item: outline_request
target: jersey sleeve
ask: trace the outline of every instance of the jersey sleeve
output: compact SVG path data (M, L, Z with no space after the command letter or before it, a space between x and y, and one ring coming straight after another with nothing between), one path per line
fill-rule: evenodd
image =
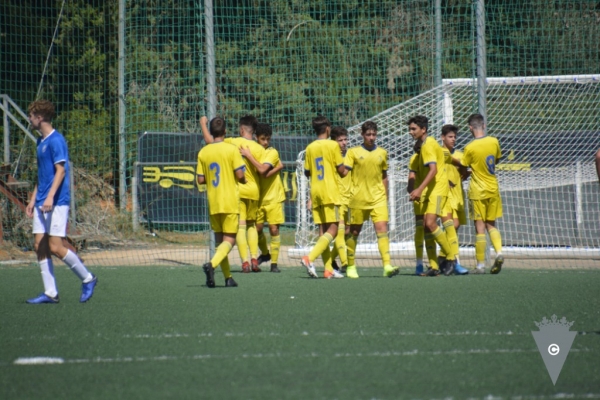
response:
M461 165L466 166L464 167L469 167L472 161L471 159L471 155L469 147L467 146L465 149L460 161Z
M437 162L437 158L434 149L433 145L437 145L436 144L435 140L427 140L422 146L420 152L421 152L421 156L423 163L423 165L427 166L430 164L436 164Z
M333 150L334 152L335 162L335 166L338 167L344 164L344 160L339 149L340 148L337 148Z
M352 170L354 166L354 153L352 149L349 149L344 159L344 164L347 169Z
M232 167L234 171L241 169L245 170L245 164L243 159L239 151L235 151L234 153L233 151L232 163Z
M204 176L204 169L203 164L201 161L201 150L198 154L196 173L196 174L200 176Z
M52 159L52 164L57 164L63 162L63 163L68 161L68 152L66 143L63 138L59 138L62 140L57 140L51 141L49 146L51 151Z
M269 149L271 150L266 151L266 153L262 163L264 164L268 164L269 166L274 167L278 165L280 161L278 152L274 149Z
M382 165L382 169L384 172L388 170L388 155L387 151L384 151Z

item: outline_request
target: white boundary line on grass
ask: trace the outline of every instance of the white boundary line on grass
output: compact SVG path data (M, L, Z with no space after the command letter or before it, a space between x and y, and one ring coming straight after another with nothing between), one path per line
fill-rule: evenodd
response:
M78 359L66 359L55 357L21 357L16 359L13 363L15 365L36 365L59 364L116 363L147 362L193 360L220 359L278 358L345 358L394 357L437 356L442 356L494 354L533 353L538 352L538 348L532 349L484 349L469 349L467 350L455 349L443 351L421 351L417 349L405 351L389 351L363 352L354 353L348 352L339 352L331 354L324 354L315 352L298 354L284 353L279 352L273 353L243 353L231 355L223 354L201 354L182 356L167 355L143 357L117 357L113 358L107 357L86 358ZM571 349L570 352L590 352L594 350L587 348L580 349ZM45 360L49 362L41 362Z

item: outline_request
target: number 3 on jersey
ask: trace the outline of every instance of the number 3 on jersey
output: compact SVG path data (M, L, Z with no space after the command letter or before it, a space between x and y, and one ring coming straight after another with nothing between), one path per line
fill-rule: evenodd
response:
M220 181L220 167L218 163L214 162L209 165L209 169L214 172L214 180L211 181L212 185L215 187L217 187L219 185Z
M323 157L319 157L315 159L316 170L318 171L317 178L319 180L323 180L324 178L324 172Z
M495 157L492 155L491 155L486 158L486 162L488 171L491 175L495 175Z

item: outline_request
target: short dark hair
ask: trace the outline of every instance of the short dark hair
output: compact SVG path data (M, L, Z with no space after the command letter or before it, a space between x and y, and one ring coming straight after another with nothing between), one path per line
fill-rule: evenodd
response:
M251 128L253 133L255 132L257 128L258 122L257 118L251 115L247 115L242 117L241 117L239 121L239 125Z
M271 137L272 135L272 128L269 124L265 123L258 123L257 125L256 132L256 136L264 136Z
M348 131L345 127L339 126L334 126L336 127L332 127L330 137L331 135L331 139L336 140L337 140L338 137L344 136L348 136Z
M447 124L443 126L442 129L441 135L444 136L452 132L458 135L459 129L456 125L448 124Z
M377 133L378 128L376 123L372 121L367 121L363 123L361 127L361 131L362 133L366 133L369 130L375 130Z
M473 127L475 129L482 130L484 129L485 121L483 115L477 113L469 116L468 121L469 126Z
M220 117L214 117L210 122L209 126L210 132L213 137L221 137L225 136L226 130L226 123L224 119Z
M51 122L56 115L55 111L55 107L53 103L48 100L41 99L43 100L38 100L31 103L28 107L28 113L41 116L45 122Z
M420 127L422 129L426 129L424 130L428 131L428 119L426 116L420 115L419 115L411 117L406 124L409 125L413 123Z
M331 122L325 116L319 115L317 117L313 118L312 123L313 128L316 134L319 135L325 132L327 127L331 127Z

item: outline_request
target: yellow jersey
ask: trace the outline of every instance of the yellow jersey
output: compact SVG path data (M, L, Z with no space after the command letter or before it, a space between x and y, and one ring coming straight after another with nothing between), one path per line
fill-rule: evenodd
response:
M246 168L245 176L248 183L240 186L240 198L254 200L258 201L260 197L259 188L259 181L260 177L258 172L252 163L244 158L243 158ZM247 147L251 150L252 155L259 163L263 162L265 151L263 147L256 142L242 137L237 137L235 138L227 138L223 141L234 145L239 148L243 147Z
M461 164L466 167L470 167L472 172L468 195L470 199L477 200L491 198L499 196L499 187L497 179L495 175L495 166L497 161L501 156L501 151L499 143L495 137L485 136L472 140L465 148Z
M349 149L344 160L344 164L346 168L352 171L352 196L349 206L352 209L371 209L387 205L387 197L383 180L383 173L387 171L388 167L388 158L387 151L382 148L377 146L372 150L368 150L361 145Z
M425 195L421 194L421 201L428 199L431 197L443 196L448 196L449 187L444 156L442 146L432 137L428 136L423 143L419 155L420 155L421 163L420 167L424 169L424 178L429 171L428 166L431 164L436 164L437 169L437 173L429 183L427 187L427 192Z
M245 164L237 147L228 143L222 142L214 142L203 147L198 153L197 176L204 176L206 181L209 210L210 215L217 214L239 214L239 196L238 183L235 177L236 170L245 168Z
M352 172L348 170L348 174L343 178L336 173L336 178L340 192L341 198L341 205L345 205L348 206L352 197L352 182L351 178Z
M261 176L260 181L260 205L266 205L285 201L285 191L279 173L278 173L266 178ZM274 147L270 147L265 150L265 157L262 164L268 164L274 168L278 166L281 163L278 151Z
M448 179L454 186L449 188L448 198L450 202L452 209L457 210L464 207L464 202L461 177L457 167L453 163L453 158L458 160L460 163L463 153L455 149L452 153L446 148L443 149L447 171Z
M411 157L409 161L409 171L414 172L415 174L415 178L413 187L414 189L418 188L423 181L427 174L428 169L423 166L421 162L420 155L419 153L414 153ZM426 187L422 193L422 197L426 196L428 188Z
M335 176L338 175L337 167L343 165L343 161L338 143L332 140L326 139L317 139L308 145L306 149L304 168L310 175L311 195L312 204L313 208L328 204L341 205L341 197L339 188Z

